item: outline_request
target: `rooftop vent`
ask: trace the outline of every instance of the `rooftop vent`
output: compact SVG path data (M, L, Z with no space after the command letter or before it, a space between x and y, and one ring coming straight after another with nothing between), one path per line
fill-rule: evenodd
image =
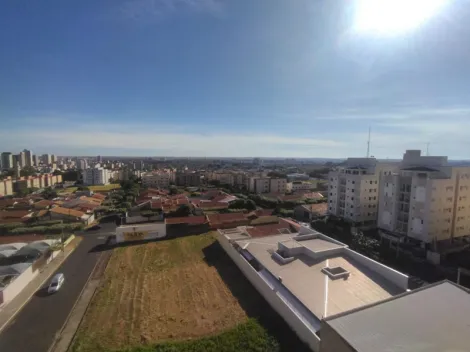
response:
M345 269L339 266L335 267L324 267L322 270L322 272L329 276L332 280L335 280L341 278L347 279L349 277L350 273Z

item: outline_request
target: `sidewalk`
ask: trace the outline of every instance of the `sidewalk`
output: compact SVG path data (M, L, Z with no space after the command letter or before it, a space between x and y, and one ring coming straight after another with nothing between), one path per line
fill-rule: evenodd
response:
M59 267L78 245L82 239L79 237L75 237L66 248L65 246L64 254L60 254L53 260L43 268L37 276L10 302L0 309L0 332L5 328L12 318L27 304L30 299Z

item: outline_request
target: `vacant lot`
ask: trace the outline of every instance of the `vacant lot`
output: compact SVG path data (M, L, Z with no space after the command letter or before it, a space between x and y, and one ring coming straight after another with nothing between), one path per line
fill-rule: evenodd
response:
M106 185L102 185L90 186L86 186L92 191L109 191L115 189L119 189L121 186L118 184L110 184Z
M153 351L196 351L274 351L286 344L286 352L295 346L297 352L303 347L287 326L270 308L259 294L254 289L216 241L214 234L205 234L114 249L103 279L103 285L94 297L79 331L73 347L74 352L107 351L146 345ZM283 332L278 336L277 331Z

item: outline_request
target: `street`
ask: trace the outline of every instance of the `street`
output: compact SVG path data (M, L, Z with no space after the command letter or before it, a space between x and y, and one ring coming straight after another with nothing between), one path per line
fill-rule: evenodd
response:
M106 242L106 238L112 230L112 226L105 227L84 235L81 243L55 273L62 272L65 276L65 282L60 291L52 295L47 294L48 280L43 286L32 298L0 334L0 351L10 352L47 352L66 320L95 265L101 253L98 249Z

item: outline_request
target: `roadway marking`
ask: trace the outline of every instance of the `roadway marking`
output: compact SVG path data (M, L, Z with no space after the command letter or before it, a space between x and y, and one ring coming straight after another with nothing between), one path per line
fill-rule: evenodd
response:
M323 318L325 318L327 317L328 301L328 289L329 279L328 275L325 275L325 292L324 307L324 311ZM326 263L326 267L330 266L329 265L329 261L327 258Z

